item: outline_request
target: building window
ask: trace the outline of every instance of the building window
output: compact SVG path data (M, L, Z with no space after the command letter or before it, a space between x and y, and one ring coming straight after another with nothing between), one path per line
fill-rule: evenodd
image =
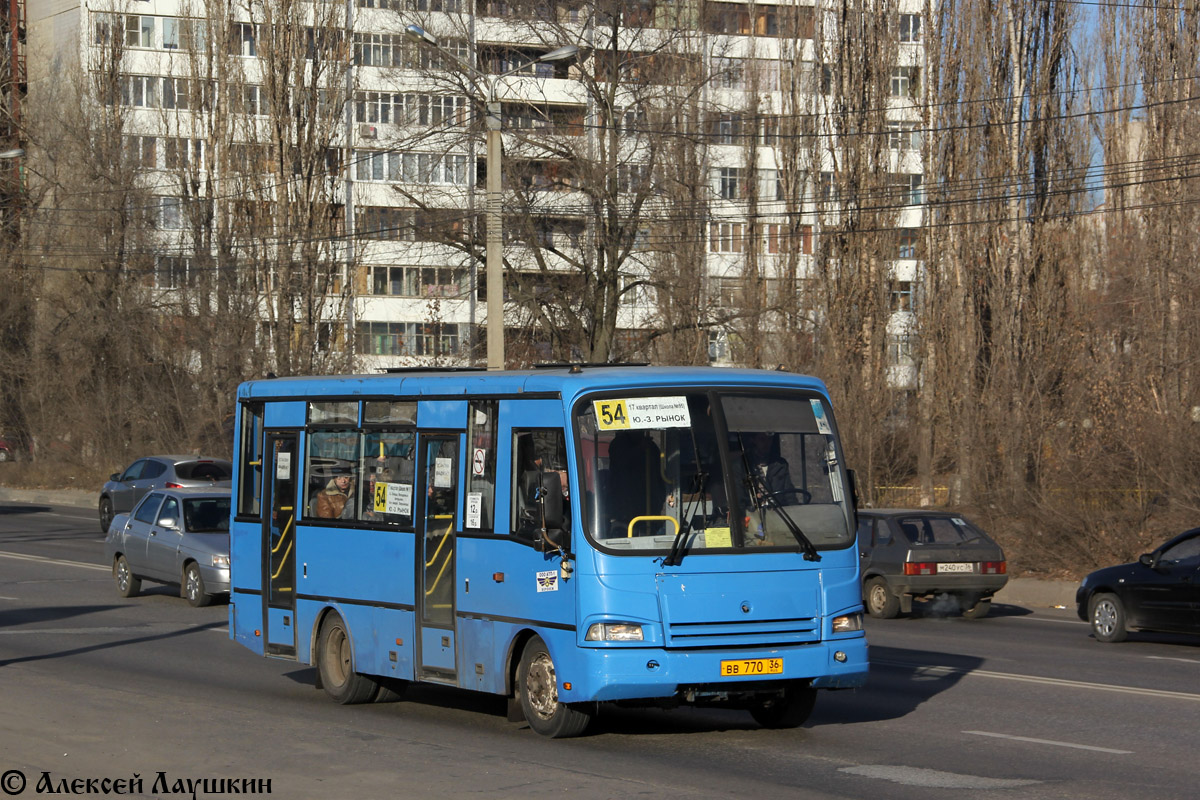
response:
M125 75L121 77L122 97L122 105L132 107L139 107L156 108L160 107L159 94L159 80L158 76Z
M902 259L913 259L918 258L918 253L919 237L917 229L905 228L899 231L898 239L897 258Z
M903 43L919 43L921 40L921 16L918 14L902 14L899 15L899 41Z
M155 22L156 18L152 16L126 15L125 20L125 46L135 48L149 48L154 46Z
M444 267L378 266L371 269L371 283L372 293L376 295L429 298L434 297L458 297L463 293L466 280L466 270Z
M803 225L793 230L789 230L789 226L775 223L765 225L765 243L766 253L775 254L794 252L806 255L812 255L813 238L811 225Z
M914 125L909 123L887 122L889 149L900 151L920 150L922 143L921 131Z
M433 357L458 355L460 337L459 326L454 324L395 322L361 322L357 324L358 352L368 355L399 356L420 356Z
M915 337L907 334L898 334L888 336L888 346L887 361L890 366L915 366L915 361L914 353L916 344Z
M890 85L890 92L892 97L903 98L916 98L919 92L919 68L914 66L906 66L904 67L894 67L891 74Z
M233 22L230 29L229 48L230 54L248 57L256 57L256 27L253 23L241 22Z
M191 285L193 277L191 259L175 256L161 256L156 260L154 276L154 284L157 289L175 289Z
M743 168L727 167L717 169L717 193L721 199L734 200L742 198L745 193L745 172Z
M744 90L746 86L746 63L744 59L717 57L712 59L712 81L715 88L738 90Z
M899 281L892 284L891 297L891 310L897 312L906 312L912 310L913 286L911 282L905 281Z
M909 206L922 205L924 201L923 182L923 176L920 174L907 174L900 176L897 184L900 192L901 200L902 205Z
M182 209L182 201L179 197L164 196L157 198L158 211L157 227L161 230L180 230L184 228L184 223Z
M745 251L745 235L746 227L744 223L722 222L712 222L710 226L710 251L717 253L740 253Z
M389 207L363 207L357 210L356 221L356 230L361 237L370 239L416 241L416 230L411 210Z

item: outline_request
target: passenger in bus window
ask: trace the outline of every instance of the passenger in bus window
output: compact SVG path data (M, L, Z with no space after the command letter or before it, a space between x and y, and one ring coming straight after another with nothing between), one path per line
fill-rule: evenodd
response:
M332 519L354 519L353 488L353 480L351 475L347 473L341 473L332 478L317 498L317 517Z
M661 516L667 496L667 487L661 473L661 451L655 442L642 430L623 430L616 433L609 445L609 477L613 507L610 514L612 536L628 536L630 522L638 516ZM633 531L634 535L656 532L652 527L643 526Z

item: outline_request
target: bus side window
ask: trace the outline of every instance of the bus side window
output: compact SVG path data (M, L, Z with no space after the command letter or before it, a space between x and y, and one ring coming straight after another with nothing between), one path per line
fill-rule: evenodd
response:
M562 428L514 430L513 453L513 499L514 519L513 530L522 538L540 540L542 527L554 532L550 537L554 543L566 547L566 538L564 532L569 530L571 513L569 487L567 479L565 437Z

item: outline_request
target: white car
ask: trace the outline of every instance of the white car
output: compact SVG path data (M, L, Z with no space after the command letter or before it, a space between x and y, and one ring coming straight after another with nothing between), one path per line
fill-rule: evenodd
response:
M216 595L230 593L229 529L231 501L229 489L173 489L151 491L127 514L118 514L112 521L105 540L106 559L111 565L119 594L123 597L132 597L139 592L143 580L180 585L181 595L193 606L208 605Z

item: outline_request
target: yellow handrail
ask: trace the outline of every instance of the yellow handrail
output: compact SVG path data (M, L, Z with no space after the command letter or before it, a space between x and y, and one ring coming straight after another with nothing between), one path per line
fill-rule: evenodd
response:
M661 515L651 515L649 516L638 516L632 519L628 525L627 534L627 538L633 538L633 528L636 523L643 521L666 520L673 523L675 527L675 533L677 536L681 525L678 520L671 516Z
M288 538L288 534L294 521L294 515L288 519L277 543L272 549L271 552L273 554L277 553L284 543ZM292 510L290 509L280 509L283 510Z
M291 551L291 543L289 540L288 549L280 559L279 568L272 574L271 579L273 580L279 577L288 561L288 557Z
M451 523L441 535L441 538L435 551L430 560L426 563L426 567L432 566L436 561L439 553L444 545L451 537L449 536L453 523ZM449 518L453 519L452 514Z

